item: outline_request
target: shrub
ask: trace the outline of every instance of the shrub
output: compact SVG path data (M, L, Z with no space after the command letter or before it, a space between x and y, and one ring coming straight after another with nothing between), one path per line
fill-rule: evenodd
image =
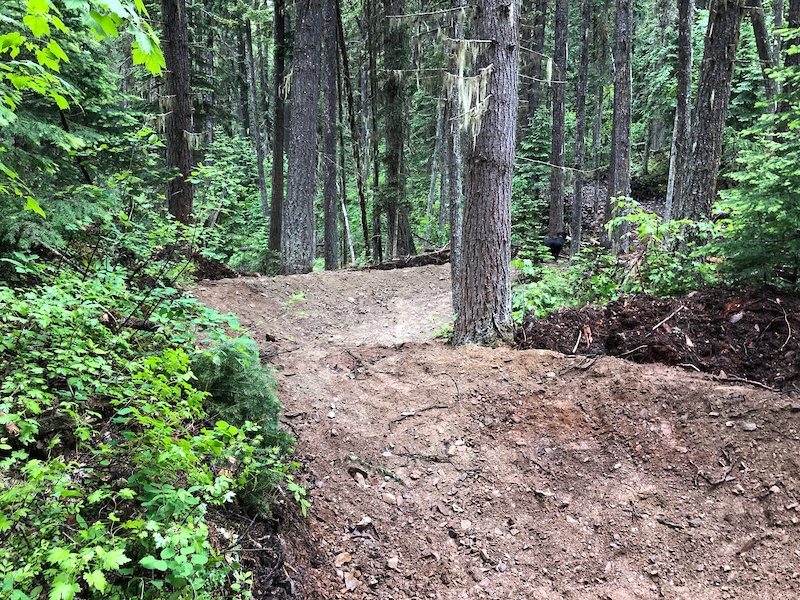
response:
M56 270L18 258L12 261L25 284L14 288L0 284L0 361L4 366L0 398L0 596L23 600L29 598L207 598L247 592L249 576L231 551L236 545L209 519L208 510L257 493L263 510L283 486L306 508L303 489L293 481L290 471L297 465L284 459L291 440L277 432L278 404L273 392L274 383L259 367L253 341L225 337L225 326L233 323L167 287L145 292L127 288L128 271L119 266L106 266L88 275L69 269ZM242 423L210 418L226 401L220 391L226 385L244 384L243 372L255 378L245 393L248 402L268 402L265 409L228 407ZM202 363L205 357L218 357L220 370L207 391L197 388L191 366ZM196 358L197 333L204 331L211 348ZM243 399L230 387L234 405ZM148 326L132 329L133 319ZM269 444L280 439L280 448Z

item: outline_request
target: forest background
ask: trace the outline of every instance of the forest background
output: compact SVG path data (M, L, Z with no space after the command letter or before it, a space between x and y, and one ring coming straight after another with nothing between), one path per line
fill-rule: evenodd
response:
M293 483L286 457L292 443L278 432L278 406L267 382L245 393L231 381L268 381L253 347L232 322L184 298L179 286L203 259L219 261L242 273L275 274L370 264L449 244L454 267L459 263L463 159L474 149L490 99L486 89L500 63L477 67L494 42L475 36L483 9L500 5L514 26L517 120L498 136L517 140L508 217L522 277L511 298L516 318L571 302L602 301L636 290L671 296L708 282L770 283L796 289L800 259L799 2L708 1L531 2L372 2L220 3L3 0L0 21L0 250L3 256L3 377L0 413L4 473L0 520L4 589L16 597L71 597L80 593L216 589L245 576L215 554L204 519L209 506L228 504L238 494L264 512L286 492L302 502L304 491ZM541 264L540 240L563 230L571 233L570 266L566 271ZM638 195L665 199L663 214L647 213L632 201ZM75 537L63 532L64 522L82 531ZM251 487L255 470L271 473Z

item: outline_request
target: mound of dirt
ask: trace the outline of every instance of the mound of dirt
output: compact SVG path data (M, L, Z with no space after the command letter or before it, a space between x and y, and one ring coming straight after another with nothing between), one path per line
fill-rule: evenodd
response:
M800 330L800 299L772 287L740 289L706 288L675 299L659 299L644 295L614 302L602 308L561 309L540 320L529 318L517 333L517 341L521 348L544 348L568 354L610 355L641 363L657 363L691 368L724 377L746 379L782 389L800 389L800 344L796 335Z
M434 337L451 319L449 265L382 271L345 271L271 278L247 278L199 283L195 296L221 311L233 311L258 340L263 358L276 369L285 423L298 437L297 455L312 505L305 521L290 520L280 525L282 589L271 589L271 576L254 570L256 596L319 599L561 599L566 598L718 600L800 597L800 396L784 378L784 394L682 368L635 363L607 356L571 356L548 350L448 346ZM760 300L740 292L736 305L695 296L682 300L690 305L672 315L678 304L651 305L638 317L622 303L609 310L621 332L640 331L632 349L663 335L680 360L716 372L729 363L714 363L711 348L727 349L726 357L747 353L769 357L796 349L797 311L786 299L773 293ZM610 330L597 313L572 313L549 328L570 353L581 331L580 352L604 346ZM716 320L730 333L721 346L710 326ZM236 554L245 560L265 550L245 545ZM689 354L676 339L693 343ZM760 336L746 337L758 324ZM707 310L709 324L699 325Z

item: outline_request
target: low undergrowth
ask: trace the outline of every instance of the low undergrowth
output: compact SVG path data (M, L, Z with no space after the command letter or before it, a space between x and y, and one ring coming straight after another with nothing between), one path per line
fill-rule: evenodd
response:
M0 285L0 512L0 596L14 599L247 597L251 581L238 558L238 537L209 519L209 509L237 504L263 516L286 497L294 497L306 511L305 491L293 479L289 456L294 440L279 428L280 405L274 395L274 380L261 368L254 342L242 334L233 318L218 315L163 282L145 290L129 285L131 271L113 262L48 266L42 261L18 255L5 263L16 271L15 281Z

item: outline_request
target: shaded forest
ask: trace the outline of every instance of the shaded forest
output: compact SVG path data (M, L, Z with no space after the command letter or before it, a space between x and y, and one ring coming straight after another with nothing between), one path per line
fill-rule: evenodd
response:
M12 598L137 597L212 597L247 594L253 583L248 566L234 556L256 523L265 530L282 515L312 507L291 455L297 441L283 426L274 373L263 365L259 347L232 314L220 315L186 293L197 278L281 275L449 261L454 322L441 330L454 344L500 345L512 341L518 324L534 322L564 305L602 304L642 292L666 298L706 286L770 285L796 295L800 262L800 0L615 0L442 0L269 0L246 2L167 0L0 0L0 483L0 592ZM279 314L297 316L302 290L284 298ZM778 301L789 334L777 347L784 353L793 321Z

